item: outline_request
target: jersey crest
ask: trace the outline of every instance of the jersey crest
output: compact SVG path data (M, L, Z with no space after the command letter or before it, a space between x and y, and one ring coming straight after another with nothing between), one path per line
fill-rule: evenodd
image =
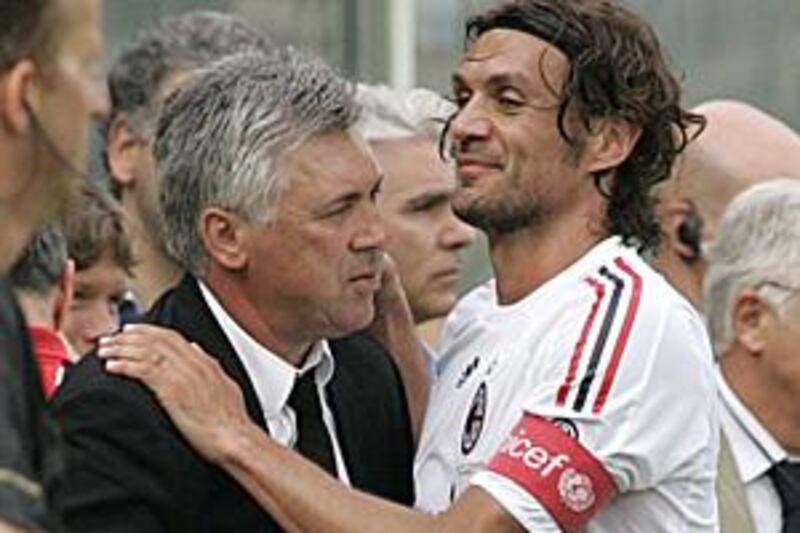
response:
M468 455L475 447L482 433L485 424L487 404L487 385L484 380L479 386L474 396L468 412L461 439L461 450L464 455Z

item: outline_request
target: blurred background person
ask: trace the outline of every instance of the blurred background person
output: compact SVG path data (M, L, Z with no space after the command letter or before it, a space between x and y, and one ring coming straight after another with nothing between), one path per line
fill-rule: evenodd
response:
M733 200L719 223L714 244L709 249L704 294L710 330L718 360L718 383L722 405L722 426L739 475L725 490L745 492L745 506L732 515L721 513L722 531L754 531L759 533L800 532L800 370L797 347L800 342L800 181L784 179L760 184L748 189Z
M105 111L105 101L100 85L94 82L102 51L100 0L0 0L0 177L0 274L5 275L40 223L67 209L70 197L82 181L88 150L89 120ZM59 452L52 425L45 413L42 388L23 319L10 289L4 280L0 280L0 436L0 529L57 530L60 524L54 498L60 472Z
M63 327L71 303L74 279L74 263L68 259L66 239L58 226L49 226L36 233L9 272L9 279L26 321L30 337L38 363L45 395L49 400L63 376L65 365L76 360L63 335Z
M692 110L707 117L707 127L688 147L675 166L674 177L661 187L661 200L658 211L663 238L656 257L657 266L672 284L697 307L701 302L703 277L706 266L702 254L702 243L713 241L720 218L731 199L740 191L771 176L800 177L800 135L777 118L743 102L721 100L704 103Z
M84 355L95 348L100 337L116 331L120 325L120 308L127 292L130 278L136 265L124 214L116 201L108 193L87 184L81 192L73 210L64 220L63 229L67 242L68 255L75 265L73 298L63 324L64 333L79 356Z
M166 97L187 78L192 70L230 54L247 50L269 51L270 41L236 16L210 11L190 11L183 14L161 20L141 32L124 48L111 67L108 77L111 110L106 129L106 163L111 176L111 190L122 206L130 225L136 263L132 271L133 292L141 310L147 310L165 290L178 282L183 272L166 250L157 211L157 188L152 148L159 111Z
M453 105L435 93L422 89L405 92L395 91L383 86L359 85L356 98L363 110L356 127L369 143L384 175L378 202L386 232L385 248L394 261L415 322L426 341L434 345L438 337L438 323L454 306L458 296L457 287L462 269L460 252L474 241L474 230L456 217L451 208L451 199L457 186L453 168L446 165L440 156L438 146L439 137L446 120L456 110Z

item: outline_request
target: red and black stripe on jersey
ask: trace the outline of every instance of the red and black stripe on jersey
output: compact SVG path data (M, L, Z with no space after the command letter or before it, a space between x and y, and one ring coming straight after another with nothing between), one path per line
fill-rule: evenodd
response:
M616 257L611 265L600 266L595 276L587 276L584 281L594 290L594 300L582 327L571 357L566 377L557 392L556 403L560 406L566 405L570 392L577 382L577 390L572 407L574 411L581 412L585 407L593 387L599 382L599 389L592 405L592 412L596 414L601 412L610 392L631 333L641 301L642 277L620 257ZM581 377L576 376L585 353L589 353L589 359ZM608 361L602 376L597 374L609 346L613 347L611 353L604 358ZM593 342L588 346L588 340L594 328L599 328ZM612 328L621 320L622 322L615 335L611 335ZM607 299L609 299L601 318L597 314ZM625 297L626 287L630 288Z

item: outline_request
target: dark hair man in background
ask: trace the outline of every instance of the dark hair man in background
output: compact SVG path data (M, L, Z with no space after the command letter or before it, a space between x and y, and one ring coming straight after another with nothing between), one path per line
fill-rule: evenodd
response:
M121 203L130 225L136 262L132 274L133 293L141 309L147 310L163 292L177 283L183 271L166 250L157 211L157 184L152 149L158 115L166 97L186 80L192 70L234 53L250 50L268 51L271 47L269 40L236 16L210 11L193 11L166 18L144 30L123 50L110 69L108 84L111 102L111 111L106 129L106 161L111 177L111 190Z

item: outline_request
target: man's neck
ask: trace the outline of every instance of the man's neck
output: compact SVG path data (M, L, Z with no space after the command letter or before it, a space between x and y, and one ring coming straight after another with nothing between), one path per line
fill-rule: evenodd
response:
M144 229L141 225L132 223L130 232L135 256L137 262L133 270L132 286L137 299L144 310L149 309L165 291L178 283L183 273L182 269L174 262L163 254L162 250L154 244L155 240Z
M538 226L503 235L489 235L490 255L496 279L498 300L501 304L508 305L520 300L554 277L584 255L604 237L593 232L588 221L576 223L573 218L569 224L551 223L547 227Z
M778 443L790 454L800 457L800 404L797 400L796 392L769 382L762 377L763 373L754 368L748 356L740 353L727 353L720 358L720 367L726 382L740 400L753 414Z
M269 316L266 316L252 305L249 299L242 296L245 289L229 275L217 273L212 266L204 277L203 281L232 319L256 341L274 354L297 368L301 367L314 341L305 335L292 335L293 328L288 323L277 309L271 309Z

